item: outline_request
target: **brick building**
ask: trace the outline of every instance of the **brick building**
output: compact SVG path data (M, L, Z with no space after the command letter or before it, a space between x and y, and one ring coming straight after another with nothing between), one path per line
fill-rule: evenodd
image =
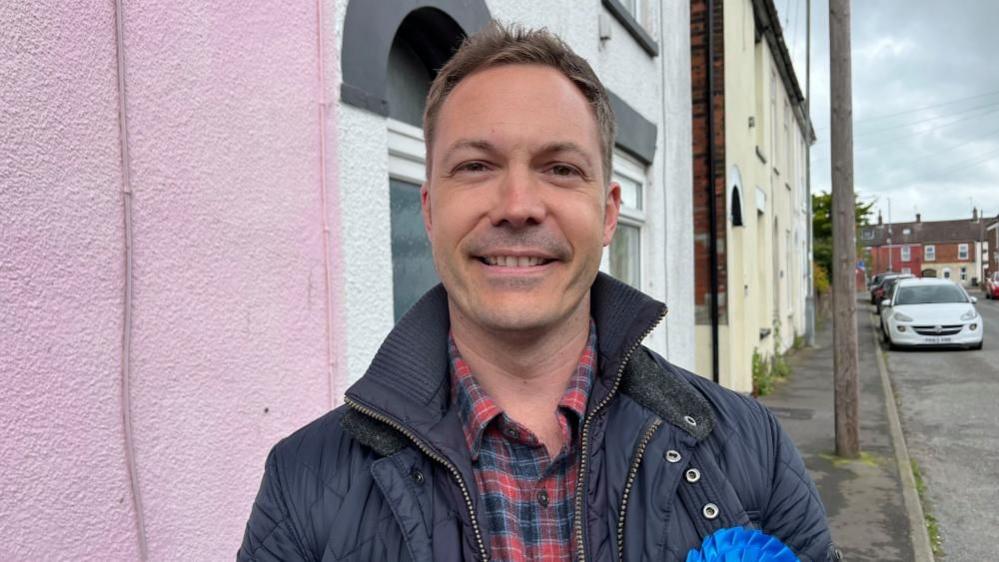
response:
M950 278L966 286L976 285L990 269L995 272L995 265L990 265L990 257L994 260L995 240L990 245L988 235L991 222L980 217L976 208L971 219L923 222L917 212L915 222L885 224L879 214L878 224L861 226L859 235L860 241L870 254L869 275L890 271L913 274L918 277Z

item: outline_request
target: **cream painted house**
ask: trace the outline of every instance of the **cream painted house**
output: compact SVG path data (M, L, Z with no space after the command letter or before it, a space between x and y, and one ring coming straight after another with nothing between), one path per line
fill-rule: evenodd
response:
M805 305L809 283L808 229L809 203L806 188L807 148L815 136L805 111L804 98L790 61L772 0L721 0L711 3L712 36L708 39L708 1L692 0L692 83L694 123L695 296L697 372L714 373L721 384L742 392L752 392L752 359L755 351L766 357L793 344L795 337L805 333ZM710 108L706 102L709 95L715 101Z

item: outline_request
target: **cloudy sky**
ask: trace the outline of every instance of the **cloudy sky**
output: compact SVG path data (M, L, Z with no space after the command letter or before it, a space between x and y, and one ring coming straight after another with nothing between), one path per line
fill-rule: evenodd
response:
M992 0L853 0L852 39L855 189L863 200L874 200L887 221L890 197L893 222L911 221L918 210L924 221L970 218L972 205L994 218L999 212L999 59L999 2ZM812 192L830 191L828 0L812 0L812 118L819 140L812 148ZM803 90L805 86L805 13L807 0L775 0Z

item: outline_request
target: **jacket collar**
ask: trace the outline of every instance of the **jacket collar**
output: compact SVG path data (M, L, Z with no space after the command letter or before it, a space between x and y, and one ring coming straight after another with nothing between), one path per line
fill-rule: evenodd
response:
M449 319L447 293L439 284L420 299L387 336L363 377L346 391L346 397L353 402L387 417L427 441L447 450L458 450L465 447L459 425L440 422L455 415L448 412L450 385L448 347ZM591 314L597 326L598 361L596 379L592 388L588 408L592 409L612 392L624 359L658 323L667 312L664 304L602 273L598 274L591 288Z

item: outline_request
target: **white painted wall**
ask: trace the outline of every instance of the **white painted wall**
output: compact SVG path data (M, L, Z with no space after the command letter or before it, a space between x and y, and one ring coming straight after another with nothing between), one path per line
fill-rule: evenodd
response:
M660 56L651 58L599 2L511 0L486 0L493 17L505 23L520 23L530 27L545 27L558 34L591 63L606 85L636 110L658 126L657 152L648 172L647 210L644 291L670 305L671 312L664 324L651 335L646 343L679 365L692 368L694 363L693 266L691 168L689 29L689 6L683 2L666 2L659 17ZM360 378L393 323L389 196L388 119L338 101L336 105L339 201L342 219L338 226L342 246L343 303L345 330L345 371L350 383ZM342 39L347 0L336 0L335 36ZM611 39L601 42L598 29L601 14L611 23Z

